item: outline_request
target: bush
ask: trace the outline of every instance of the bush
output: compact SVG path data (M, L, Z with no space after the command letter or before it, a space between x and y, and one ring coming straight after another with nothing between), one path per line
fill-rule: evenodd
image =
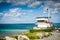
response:
M27 35L29 39L39 39L39 37L35 34L37 33L33 33L29 32L30 33L25 33L26 37Z
M38 39L40 38L36 35L32 34L33 35L29 35L27 36L31 39Z
M42 32L40 31L48 32L52 32L52 28L49 28L45 29L40 29L42 30L38 29L39 30L33 29L29 30L31 33L36 32Z
M40 37L31 35L27 37L31 38L29 39L38 39Z

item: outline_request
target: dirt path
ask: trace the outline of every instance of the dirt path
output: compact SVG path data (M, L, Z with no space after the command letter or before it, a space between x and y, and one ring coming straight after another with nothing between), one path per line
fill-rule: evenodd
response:
M42 40L60 40L60 33L53 32L52 35L53 33L53 35L47 38L39 39Z

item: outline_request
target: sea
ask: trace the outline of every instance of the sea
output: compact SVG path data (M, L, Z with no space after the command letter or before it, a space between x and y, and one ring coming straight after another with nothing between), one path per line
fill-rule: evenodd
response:
M29 30L36 26L36 24L34 23L21 23L19 24L0 24L0 38L4 38L6 36L13 36L21 33L22 32L28 31ZM54 27L60 28L60 23L53 23L54 25Z

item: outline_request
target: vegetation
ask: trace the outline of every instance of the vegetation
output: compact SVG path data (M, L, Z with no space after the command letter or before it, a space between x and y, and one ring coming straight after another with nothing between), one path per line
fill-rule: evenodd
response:
M39 33L42 33L44 37L47 37L53 34L50 33L52 32L48 32L48 35L45 35L46 32L42 31L38 32L28 32L21 34L24 35L28 36L30 40L34 40L32 39L36 40L34 39L40 39L40 37L36 35Z
M52 32L52 28L48 28L46 29L40 29L42 30L38 29L34 29L28 30L32 33L35 32L42 32L40 31L47 32Z
M29 37L31 39L39 39L39 38L36 34L38 33L33 32L35 33L31 33L30 32L22 34L25 35Z

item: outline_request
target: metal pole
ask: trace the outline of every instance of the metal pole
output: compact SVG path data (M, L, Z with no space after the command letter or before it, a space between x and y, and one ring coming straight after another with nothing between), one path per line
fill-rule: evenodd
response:
M47 7L48 18L49 23L50 21L50 11Z

